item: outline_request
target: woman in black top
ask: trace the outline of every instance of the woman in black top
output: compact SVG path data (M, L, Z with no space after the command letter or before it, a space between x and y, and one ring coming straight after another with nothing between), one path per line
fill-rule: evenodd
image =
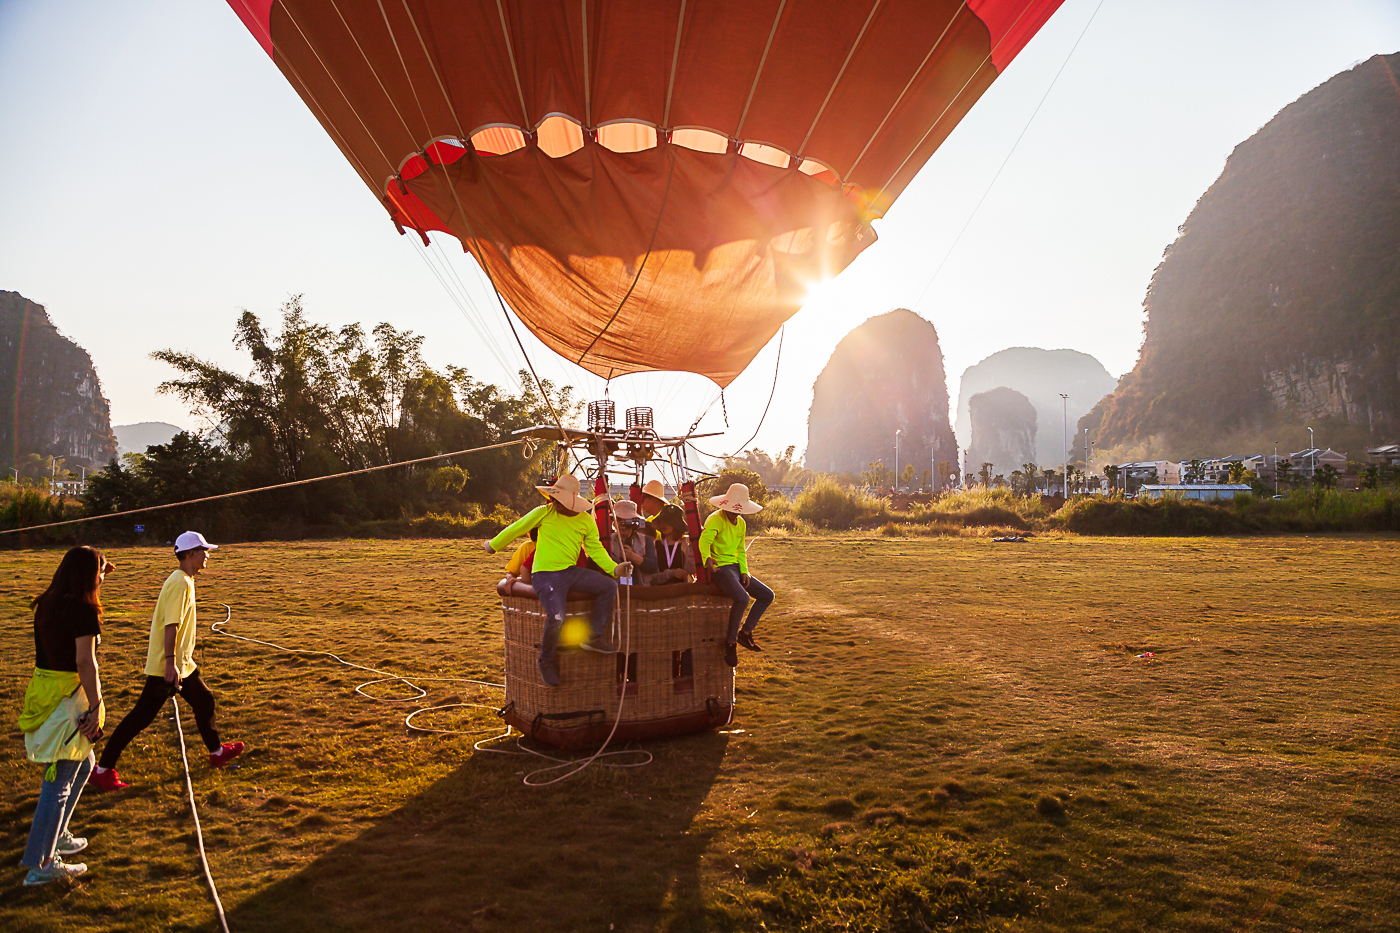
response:
M100 552L90 547L74 547L65 554L46 591L34 601L35 680L55 684L71 684L75 677L89 708L77 719L74 730L90 742L99 738L102 700L96 653L101 631L100 585L106 573L113 569ZM45 773L32 827L21 864L30 869L24 886L44 885L58 879L71 879L87 871L84 864L64 863L63 856L76 854L86 848L88 840L71 835L68 823L94 763L90 745L84 758L43 761ZM65 686L31 692L50 695L70 688ZM61 744L68 747L73 735ZM42 723L30 731L40 732Z

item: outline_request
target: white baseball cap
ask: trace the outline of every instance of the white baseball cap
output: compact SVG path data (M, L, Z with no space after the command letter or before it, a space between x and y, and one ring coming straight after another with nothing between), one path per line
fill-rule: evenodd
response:
M178 536L175 542L174 549L176 553L198 549L213 550L218 549L217 545L209 543L199 532L187 531Z

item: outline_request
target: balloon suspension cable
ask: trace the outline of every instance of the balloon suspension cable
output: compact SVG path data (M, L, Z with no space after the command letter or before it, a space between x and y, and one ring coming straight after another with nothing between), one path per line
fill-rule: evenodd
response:
M304 479L175 502L67 520L0 530L0 535L14 534L152 512L221 500L264 492L290 488L439 460L512 446L526 444L526 440L520 439L419 458Z
M566 436L562 418L550 398L528 352L525 347L489 266L481 256L474 254L480 268L484 271L514 339L536 384L542 398L551 415L562 438ZM469 240L484 256L484 251L473 229L470 218L448 174L446 165L438 164L457 209L466 225ZM567 446L564 444L564 454L561 460L561 473L566 472L568 463Z
M755 431L735 453L739 453L746 449L758 435L765 421L775 394L779 374L785 329L785 324L779 333L779 342L776 355L773 381L769 397ZM713 459L724 459L705 452L696 447L693 443L687 442L696 452ZM720 397L723 399L723 392Z

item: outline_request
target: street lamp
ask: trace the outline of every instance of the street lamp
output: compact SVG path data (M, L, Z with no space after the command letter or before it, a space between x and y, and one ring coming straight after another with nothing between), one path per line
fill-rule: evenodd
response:
M1064 459L1063 466L1062 485L1065 499L1068 500L1068 439L1067 404L1068 394L1060 393L1063 405L1064 423Z
M1279 495L1278 459L1278 441L1276 440L1274 448L1274 461L1273 468L1275 475L1275 494Z
M1310 472L1309 483L1315 483L1315 475L1316 471L1315 460L1316 452L1313 429L1307 426L1310 438L1309 442L1310 458Z
M895 454L894 489L896 493L898 489L899 475L899 469L898 465L899 461L899 440L902 433L902 429L897 429L895 433Z

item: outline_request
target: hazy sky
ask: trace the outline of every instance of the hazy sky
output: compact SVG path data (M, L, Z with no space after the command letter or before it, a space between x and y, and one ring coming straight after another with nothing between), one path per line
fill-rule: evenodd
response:
M44 304L60 329L91 352L118 423L157 420L198 427L176 400L153 391L172 372L147 354L171 346L246 371L247 363L231 346L232 323L245 307L271 320L287 296L300 293L311 318L329 323L390 321L425 335L429 363L465 365L482 380L511 384L522 361L469 258L445 235L428 259L449 263L455 301L430 270L415 237L403 237L223 0L0 0L0 174L8 181L0 221L0 286ZM964 368L1007 346L1070 347L1092 353L1116 376L1132 368L1141 339L1142 299L1150 274L1197 199L1218 175L1229 152L1295 98L1362 59L1400 49L1400 4L1396 0L1284 2L1106 0L982 207L972 212L1098 5L1098 0L1068 0L967 117L877 227L880 239L789 322L773 407L755 443L766 448L804 447L812 384L838 340L869 316L912 305L940 332L953 398ZM621 378L611 386L618 404L654 403L662 430L681 431L718 393L694 375L655 374ZM726 394L731 432L706 449L731 451L753 432L774 377L775 340ZM542 373L600 396L603 383L531 342L527 345ZM936 281L928 281L971 215L972 221ZM724 429L718 404L703 426Z

